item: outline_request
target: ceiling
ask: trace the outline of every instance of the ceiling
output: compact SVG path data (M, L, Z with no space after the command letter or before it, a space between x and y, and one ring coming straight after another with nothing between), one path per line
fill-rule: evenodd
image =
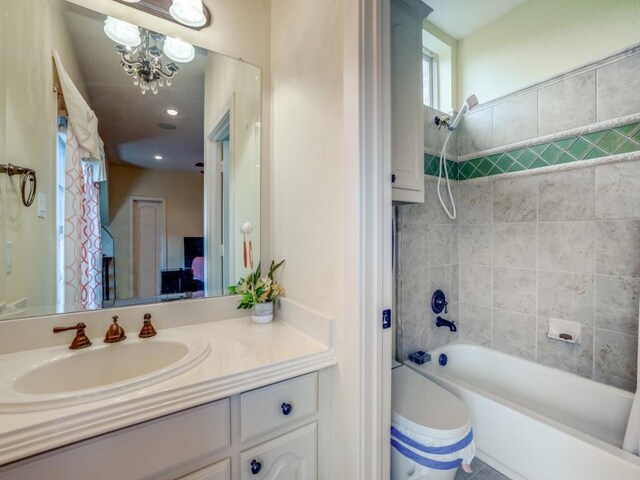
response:
M427 20L459 41L485 26L491 23L511 10L527 2L526 0L422 0L433 9Z
M160 88L157 95L147 92L144 96L120 65L120 57L116 50L116 44L103 33L104 16L75 6L70 6L66 12L65 19L89 96L87 100L99 119L99 133L105 143L105 152L110 163L148 168L190 172L198 172L203 169L194 165L203 161L204 137L204 74L207 61L207 51L196 48L196 58L188 64L180 64L172 85ZM166 130L159 127L162 122L177 126L172 130ZM179 116L169 116L165 111L170 108L178 110ZM156 154L162 156L162 160L155 159Z

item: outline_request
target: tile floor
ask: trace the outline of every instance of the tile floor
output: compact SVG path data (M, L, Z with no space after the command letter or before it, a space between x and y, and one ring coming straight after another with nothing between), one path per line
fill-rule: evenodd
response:
M474 458L471 465L474 472L471 474L465 473L462 469L458 469L457 473L454 480L509 480L509 478L495 470L477 458Z

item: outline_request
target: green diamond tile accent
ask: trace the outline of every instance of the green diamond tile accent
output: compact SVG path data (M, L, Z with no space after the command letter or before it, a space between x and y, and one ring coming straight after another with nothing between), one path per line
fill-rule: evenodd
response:
M594 147L584 158L585 160L590 159L596 158L600 158L609 155L598 147Z
M524 169L529 169L538 157L540 155L536 153L531 149L525 149L525 151L517 160L518 163L522 165Z
M557 160L556 165L574 162L577 160L574 157L567 153L565 153Z
M506 172L500 168L496 165L494 165L488 173L487 176L491 176L504 173Z
M469 179L480 178L486 176L486 175L481 174L481 173L478 169L474 170L469 178Z
M544 167L603 157L614 154L640 151L640 123L635 123L585 135L500 153L485 157L481 157L461 162L446 160L450 179L463 180ZM439 157L428 154L424 155L424 172L428 175L437 176L439 172Z
M537 156L540 156L544 151L547 147L548 144L542 144L540 145L536 145L528 148Z
M565 151L569 150L572 145L576 142L576 138L567 138L569 139L560 140L554 143L556 145Z
M629 140L619 148L617 152L618 154L635 152L640 150L640 144L637 143L631 140Z
M633 135L637 128L640 132L640 123L638 123L634 124L626 125L614 128L614 132L615 131L627 137L629 137Z
M465 162L460 163L458 173L459 171L459 176L458 174L459 179L466 179L471 178L471 176L475 168L471 161L465 161Z
M459 167L458 168L458 163L453 161L448 161L449 165L449 174L451 179L457 180L459 175L458 171Z
M484 176L487 175L493 166L494 163L488 158L490 157L484 157L477 167L480 174Z
M593 148L593 145L582 137L579 137L575 142L569 149L568 152L574 157L579 160L582 160L587 153Z
M508 172L511 167L514 163L514 159L509 156L508 154L503 154L498 160L496 163L496 167L500 169L500 173L504 172Z
M583 135L582 138L583 138L590 142L594 144L597 144L607 133L607 131L599 131L601 132L590 133L592 134Z
M557 161L564 153L559 147L552 143L540 154L541 159L545 161L549 165L554 165ZM534 168L536 168L535 166L538 161L534 164Z
M473 167L471 171L470 172L469 178L474 178L482 176L482 174L478 169L480 163L484 160L484 156L480 158L476 159L470 161L470 165Z
M597 146L609 154L613 154L627 141L626 137L614 131L610 131L601 141L597 143Z
M526 152L526 149L519 149L508 153L513 159L517 160L520 156Z
M511 173L519 171L526 170L526 168L517 162L514 162L507 173Z
M540 158L539 159L535 161L531 167L531 169L533 169L545 167L549 166L549 165L544 159Z
M424 172L426 175L437 176L438 172L438 167L439 159L429 154L425 154L424 160L425 164L424 168Z

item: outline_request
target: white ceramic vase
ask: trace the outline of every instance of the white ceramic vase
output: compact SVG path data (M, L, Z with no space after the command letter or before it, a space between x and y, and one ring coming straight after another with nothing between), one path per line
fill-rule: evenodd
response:
M265 324L271 322L273 318L273 302L268 302L264 303L259 303L255 304L252 308L252 322L259 324Z

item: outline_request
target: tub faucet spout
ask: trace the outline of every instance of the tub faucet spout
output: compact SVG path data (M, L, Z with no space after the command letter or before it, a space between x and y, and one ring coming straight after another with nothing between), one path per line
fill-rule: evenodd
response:
M454 322L442 318L442 317L438 316L436 319L436 326L439 327L444 326L449 328L451 332L456 332L457 328Z

